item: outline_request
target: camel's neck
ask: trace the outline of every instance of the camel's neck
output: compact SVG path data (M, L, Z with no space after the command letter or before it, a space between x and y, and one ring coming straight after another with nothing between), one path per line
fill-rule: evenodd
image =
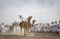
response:
M33 25L35 22L32 22Z
M35 22L32 22L32 26L33 26Z
M28 20L28 23L30 23L30 20Z

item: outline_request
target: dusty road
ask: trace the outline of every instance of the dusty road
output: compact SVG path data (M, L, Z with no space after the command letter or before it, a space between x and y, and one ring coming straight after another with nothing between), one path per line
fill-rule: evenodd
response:
M60 35L53 33L34 33L34 36L21 36L17 35L19 36L15 35L0 35L0 39L60 39Z

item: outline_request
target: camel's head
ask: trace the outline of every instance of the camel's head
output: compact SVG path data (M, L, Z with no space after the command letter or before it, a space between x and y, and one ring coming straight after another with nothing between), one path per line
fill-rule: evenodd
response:
M36 21L37 20L33 20L33 25Z
M30 16L26 19L31 20L32 18L32 16Z

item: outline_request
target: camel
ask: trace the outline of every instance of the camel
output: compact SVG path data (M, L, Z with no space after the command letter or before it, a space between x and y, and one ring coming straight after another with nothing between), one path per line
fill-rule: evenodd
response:
M29 21L24 21L20 22L19 26L20 24L21 34L22 32L22 28L24 28L25 35L28 31L29 33L29 30L34 24L36 20L33 20L31 24L30 22L32 18L32 16L30 16L26 19Z

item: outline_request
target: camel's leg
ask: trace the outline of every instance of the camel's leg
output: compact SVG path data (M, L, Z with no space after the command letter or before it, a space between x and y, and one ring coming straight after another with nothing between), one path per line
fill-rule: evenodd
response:
M24 29L24 37L26 34L26 29Z
M28 34L29 31L27 27L25 30L25 35Z
M21 29L21 36L22 34L22 27Z
M29 33L29 28L27 28L27 33Z
M29 28L24 28L24 33L25 31L24 35L28 34L29 32Z
M22 36L22 27L20 27L21 33Z

